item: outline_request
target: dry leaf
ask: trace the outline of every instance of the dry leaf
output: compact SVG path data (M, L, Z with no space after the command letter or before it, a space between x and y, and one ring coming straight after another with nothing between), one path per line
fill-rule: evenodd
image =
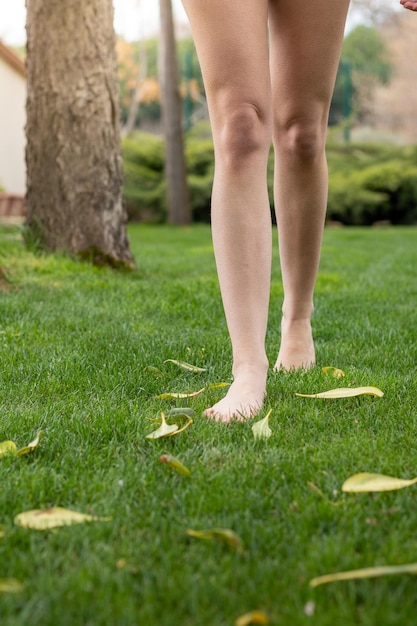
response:
M110 521L111 517L98 517L85 514L59 507L55 507L48 509L43 509L31 510L18 514L14 519L14 523L18 526L38 530L43 530L80 523L100 521Z
M238 552L243 553L244 551L244 547L242 542L238 535L229 529L217 528L198 531L190 529L186 531L188 535L200 539L224 543Z
M314 394L305 394L295 393L296 396L300 397L313 398L336 399L354 397L362 395L370 395L380 397L384 395L382 391L375 387L369 386L364 387L350 388L340 388L334 389L327 391Z
M373 578L407 573L410 574L417 574L417 563L413 563L397 566L380 566L354 570L325 575L314 578L310 581L310 586L314 587L332 582L368 578Z
M265 418L254 423L252 427L252 431L255 439L268 439L272 435L272 431L270 427L268 422L272 409L270 409Z
M168 425L166 421L166 416L162 411L161 416L161 426L157 429L146 436L147 439L158 439L164 437L170 436L179 429L177 424Z
M193 419L187 415L182 414L188 420L183 427L179 428L178 424L167 424L166 419L166 415L162 411L161 416L161 426L156 430L146 435L146 439L157 439L165 437L169 437L181 433L193 423Z
M169 362L173 363L183 370L188 371L194 373L200 373L208 371L206 370L208 369L198 367L185 362L183 362L176 360L172 359L168 359L163 362L165 363Z
M219 382L221 383L216 383L208 385L206 388L208 390L212 390L226 387L230 386L230 383L224 382Z
M39 430L37 434L35 439L26 446L25 447L20 449L16 452L16 456L21 456L29 453L35 449L36 449L39 444L40 439L43 433L43 431Z
M15 455L17 450L17 448L14 442L12 441L5 441L1 443L0 444L0 457L8 454L12 454Z
M240 616L235 622L235 626L248 626L252 624L264 625L268 624L268 617L263 611L259 611L255 610Z
M164 393L156 396L156 398L161 399L178 399L191 398L196 397L205 391L215 389L221 388L230 385L230 383L222 382L220 383L211 384L198 390L199 391L184 393Z
M336 378L341 378L345 376L345 372L344 371L340 369L335 367L327 366L328 367L323 367L322 370L326 375L330 375Z
M206 390L206 387L203 387L203 388L195 392L183 393L164 393L156 396L156 398L161 399L180 399L196 397Z
M0 593L19 593L23 591L23 586L18 580L10 578L11 579L0 579Z
M417 483L417 478L407 480L394 477L386 476L381 474L369 473L359 473L352 476L345 481L342 486L342 491L347 492L356 493L389 491L402 489Z
M171 455L167 454L159 456L159 461L167 465L173 469L178 473L182 475L188 476L192 475L191 474L190 470L181 463L178 459Z

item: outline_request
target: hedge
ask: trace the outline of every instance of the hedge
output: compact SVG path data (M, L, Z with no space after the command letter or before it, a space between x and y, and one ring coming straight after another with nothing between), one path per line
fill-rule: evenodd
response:
M417 224L417 146L400 147L381 145L329 144L327 148L329 168L329 191L327 215L328 220L337 221L347 225L369 225L382 220L395 224ZM166 221L166 187L164 175L164 146L162 138L142 132L138 132L123 140L124 171L125 175L124 196L128 214L130 220L161 222ZM190 132L186 137L186 164L193 218L197 222L210 222L210 201L214 167L213 145L206 125ZM272 212L273 208L273 156L271 151L268 172L268 184Z

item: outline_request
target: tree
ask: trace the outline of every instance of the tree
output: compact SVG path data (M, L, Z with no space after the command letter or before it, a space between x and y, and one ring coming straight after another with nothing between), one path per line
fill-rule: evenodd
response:
M181 225L191 223L191 211L187 186L183 136L181 99L178 84L178 69L171 0L160 0L161 32L160 68L162 92L162 107L164 123L165 147L165 165L167 188L167 200L169 223Z
M45 250L61 250L73 254L81 254L98 263L133 266L134 262L126 235L126 216L122 201L122 164L120 140L118 94L112 0L65 0L29 0L27 4L27 70L28 90L27 113L27 202L27 239L33 240Z
M392 67L387 48L378 31L373 26L359 25L348 34L344 40L340 64L331 106L330 123L337 123L352 114L360 121L364 121L372 107L375 89L377 85L389 83Z

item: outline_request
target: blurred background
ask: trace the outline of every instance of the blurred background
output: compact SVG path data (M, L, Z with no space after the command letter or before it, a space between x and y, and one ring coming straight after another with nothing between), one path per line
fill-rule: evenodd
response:
M330 175L328 223L353 224L395 223L414 224L417 220L417 65L413 60L417 58L417 15L402 9L397 0L352 0L329 120L328 152ZM120 100L120 120L125 172L124 197L130 220L164 222L167 218L166 183L164 175L164 135L161 84L161 48L159 3L154 0L114 0ZM203 83L187 19L180 0L172 0L178 67L176 79L181 99L186 172L193 221L209 222L211 184L213 172L213 150ZM0 0L0 90L2 94L14 92L13 115L8 109L5 97L0 101L0 167L0 186L11 195L23 196L25 192L24 138L25 58L25 0ZM271 204L273 209L271 154L270 174ZM5 66L13 66L13 77L5 70ZM10 124L11 114L17 121Z

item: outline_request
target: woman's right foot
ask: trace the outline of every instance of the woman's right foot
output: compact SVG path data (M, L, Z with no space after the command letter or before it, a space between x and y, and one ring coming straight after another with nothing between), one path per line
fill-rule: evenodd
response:
M315 364L315 351L312 333L310 318L299 319L295 320L286 320L284 316L281 323L281 344L277 360L273 370L277 371L282 370L288 371L300 369L311 369Z

